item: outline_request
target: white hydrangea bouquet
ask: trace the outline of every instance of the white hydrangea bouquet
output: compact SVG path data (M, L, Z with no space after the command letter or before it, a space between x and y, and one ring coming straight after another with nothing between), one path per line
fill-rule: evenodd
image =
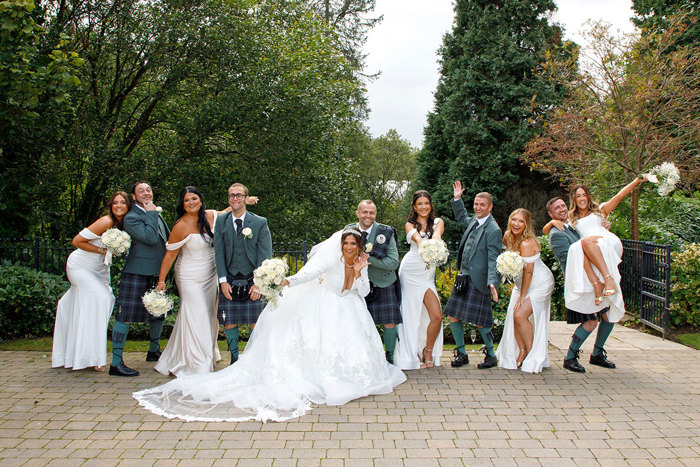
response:
M519 278L522 273L525 263L519 253L512 251L506 251L497 256L496 266L497 272L506 280L513 282Z
M282 290L282 284L289 270L287 263L283 259L275 258L264 260L260 267L254 270L253 277L254 284L257 286L261 294L266 301L275 305Z
M112 256L120 256L128 253L131 245L131 237L127 232L114 227L107 230L102 234L101 239L107 250L104 263L108 265L112 263Z
M163 316L173 308L174 302L173 298L171 296L159 291L156 289L151 289L143 295L142 300L146 309L152 316L157 317Z
M449 255L449 251L445 242L440 239L426 239L421 242L418 252L427 265L436 267L444 264L448 261Z
M675 165L671 162L665 162L651 169L648 178L649 181L658 185L657 189L660 196L666 196L674 190L676 185L680 180L680 174Z

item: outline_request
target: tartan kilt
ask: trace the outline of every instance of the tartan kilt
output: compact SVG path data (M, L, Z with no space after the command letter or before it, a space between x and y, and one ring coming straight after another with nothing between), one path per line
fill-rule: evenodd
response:
M493 327L493 315L490 294L484 294L475 287L470 277L467 277L466 291L462 294L457 294L453 290L447 303L444 309L444 314L455 318L461 321L470 323L484 327Z
M377 287L375 288L377 296L371 303L367 303L368 309L376 325L377 324L389 324L393 323L397 324L402 323L402 317L400 311L400 305L396 294L394 284L390 286L381 288Z
M594 314L585 314L574 311L567 308L567 324L580 324L592 320L600 321L602 314L607 313L610 307L607 307Z
M144 323L159 319L164 319L164 317L153 317L146 309L143 303L142 298L145 293L156 286L158 281L158 276L149 276L123 272L120 280L117 307L115 314L115 319L124 323L140 322Z
M217 315L220 325L255 324L258 318L267 303L261 298L255 301L248 299L243 301L233 300L228 300L220 291L217 310Z

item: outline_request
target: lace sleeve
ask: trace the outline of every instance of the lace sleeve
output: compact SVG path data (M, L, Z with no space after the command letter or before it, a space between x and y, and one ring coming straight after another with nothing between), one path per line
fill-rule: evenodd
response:
M368 268L364 268L361 273L360 278L356 279L353 286L354 286L362 298L368 295L370 291L370 287L369 283L368 272L367 273Z

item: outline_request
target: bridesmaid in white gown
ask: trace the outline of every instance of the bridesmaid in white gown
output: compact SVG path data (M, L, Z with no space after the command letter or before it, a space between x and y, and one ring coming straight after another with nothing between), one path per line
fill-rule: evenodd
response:
M528 210L520 208L512 212L508 220L508 228L503 237L503 243L508 250L518 252L525 262L523 273L516 282L512 292L504 326L503 334L497 350L498 366L508 369L521 369L525 372L538 373L544 368L549 367L548 346L551 295L554 287L553 274L540 258L540 249L532 223L531 214Z
M66 273L71 286L58 303L54 333L52 356L52 367L72 368L76 370L91 367L98 371L103 371L107 361L107 328L115 300L110 284L109 266L105 260L106 250L100 236L111 227L121 228L123 218L131 206L131 200L125 192L118 191L112 195L107 204L108 214L100 218L75 236L72 243L77 249L68 256L66 267Z
M642 174L622 189L607 202L599 206L593 199L588 187L584 185L577 185L572 192L568 223L580 233L581 239L570 246L566 265L565 282L565 302L568 309L584 314L590 314L611 306L604 319L613 323L617 322L624 316L625 310L620 285L621 278L618 267L623 255L622 243L618 237L603 227L603 220L618 206L622 199L648 180L648 174ZM543 228L543 234L547 234L552 226L563 230L564 225L560 221L552 220Z
M397 367L386 362L382 342L363 298L369 291L369 281L366 268L368 255L358 253L364 249L359 229L351 228L337 233L312 249L309 261L298 273L288 279L289 289L285 289L277 304L268 304L261 314L244 353L235 363L218 372L180 377L164 385L133 393L140 404L154 413L170 418L205 421L237 421L253 419L261 421L281 421L300 416L309 411L312 404L342 405L351 400L373 394L389 393L406 379Z
M177 212L178 218L175 223L166 247L167 251L162 262L157 289L165 291L165 278L180 250L183 251L175 266L175 279L180 296L180 307L176 321L167 345L155 366L156 370L166 375L171 374L178 376L182 374L208 373L212 371L216 362L221 359L217 344L218 324L216 317L216 303L218 286L214 261L213 230L217 213L213 210L206 210L201 194L195 187L188 186L181 192Z
M440 366L443 344L442 319L442 311L435 284L435 266L428 266L418 253L418 249L422 241L427 238L439 239L444 231L444 222L436 217L430 194L424 190L419 190L413 195L410 213L406 225L406 240L410 245L410 249L401 262L399 269L399 278L401 286L401 310L403 322L398 328L399 339L395 356L395 364L403 369L407 370Z

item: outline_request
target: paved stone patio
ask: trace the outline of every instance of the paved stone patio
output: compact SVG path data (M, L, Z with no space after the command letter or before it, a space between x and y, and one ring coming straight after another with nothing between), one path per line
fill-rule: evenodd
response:
M480 371L474 365L481 355L472 352L470 366L452 370L446 358L441 369L408 372L408 380L392 394L361 399L340 407L319 406L301 419L284 423L185 423L154 416L138 406L131 393L169 380L154 371L142 352L126 354L126 362L142 372L138 378L117 378L87 370L50 369L50 355L38 352L0 352L0 465L109 465L350 466L554 465L561 467L572 465L700 465L700 352L656 337L617 326L607 345L608 355L619 367L612 371L587 364L594 335L585 343L582 362L589 372L581 376L562 369L563 355L575 326L552 322L550 337L551 367L538 376L499 369Z

